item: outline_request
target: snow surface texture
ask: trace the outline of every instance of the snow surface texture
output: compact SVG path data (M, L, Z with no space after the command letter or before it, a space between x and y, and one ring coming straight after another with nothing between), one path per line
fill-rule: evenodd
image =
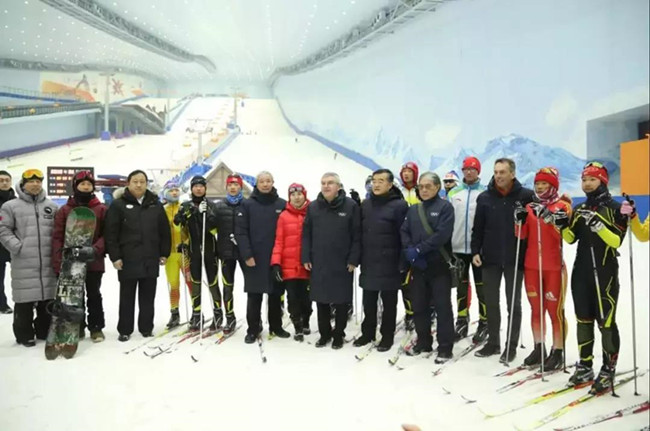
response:
M385 353L374 352L360 363L353 356L364 351L346 344L342 350L315 349L316 334L310 335L304 343L278 338L268 341L264 331L264 347L268 362L262 363L257 345L244 345L246 300L241 271L237 270L235 284L235 310L242 328L230 339L218 346L182 343L177 351L149 360L140 350L127 355L123 353L144 340L136 330L128 343L117 342L118 289L117 272L108 266L102 285L106 318L106 341L95 345L86 337L73 360L45 361L42 341L30 350L14 343L10 315L0 315L0 413L2 430L160 430L216 429L303 431L359 430L386 431L399 430L402 423L417 423L424 430L511 430L513 423L523 427L583 394L582 390L503 417L484 420L477 406L489 411L500 411L563 385L569 376L560 373L500 395L494 390L518 377L491 377L506 368L496 358L480 359L471 355L446 369L439 377L432 377L433 359L401 357L398 363L404 370L388 366L388 359L393 356L404 332L398 334L392 351ZM264 168L274 173L281 196L290 182L303 181L315 198L321 173L325 170L339 171L344 182L362 185L368 170L355 163L333 157L333 152L302 136L296 144L289 128L274 119L277 111L272 101L246 100L246 108L240 111L243 134L223 154L223 160L234 169L255 173ZM167 137L141 137L129 142L110 167L109 156L95 159L102 171L119 172L156 163L169 166L169 152L182 144ZM638 366L648 368L648 245L634 242ZM639 380L640 397L634 397L632 382L619 390L620 399L606 396L578 408L543 429L580 423L594 416L647 400L650 382L647 375ZM618 316L622 347L618 369L632 368L632 348L628 238L620 249L621 287ZM166 279L161 267L156 300L155 332L161 332L170 315ZM648 424L648 415L641 414L597 425L592 430L639 429ZM532 348L529 305L524 295L522 329L524 349L518 349L517 366ZM573 305L569 289L566 306L570 330L567 342L569 364L577 359ZM565 258L571 270L576 247L565 245ZM596 371L600 365L600 336L596 330ZM348 339L360 330L353 320L346 330ZM454 347L456 354L470 343L466 338ZM43 161L43 153L38 153L25 163ZM472 320L478 317L476 299L471 306ZM181 310L185 310L186 296L182 289ZM10 275L6 275L6 292L10 294ZM460 395L478 401L467 405ZM506 301L502 294L501 307L505 317ZM502 316L502 338L508 321ZM312 331L316 329L315 309L311 322ZM92 151L105 144L92 141ZM192 362L191 354L199 355L199 363ZM248 130L257 131L258 135L244 135ZM400 301L398 319L403 314Z

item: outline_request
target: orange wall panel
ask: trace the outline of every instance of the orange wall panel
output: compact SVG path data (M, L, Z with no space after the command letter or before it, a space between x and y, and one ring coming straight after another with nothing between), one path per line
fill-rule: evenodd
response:
M650 194L650 172L649 168L650 158L650 143L649 139L642 139L642 140L626 142L621 144L620 148L621 168L621 191L630 195L646 195Z

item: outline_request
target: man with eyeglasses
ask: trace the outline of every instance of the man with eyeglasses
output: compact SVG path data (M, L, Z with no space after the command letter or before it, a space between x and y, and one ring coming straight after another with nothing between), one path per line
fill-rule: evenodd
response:
M52 234L54 226L54 220L58 207L54 202L46 198L42 185L44 174L39 169L28 169L22 175L16 189L19 198L6 202L0 209L0 242L11 254L12 263L11 267L12 295L15 303L13 329L17 343L27 347L35 346L34 336L42 340L46 340L51 318L45 307L55 298L56 280L51 264L52 252ZM36 319L34 319L34 308L36 308Z
M440 364L452 359L454 339L453 314L451 302L451 293L452 275L447 261L451 251L451 240L454 223L454 211L450 203L438 196L442 185L439 176L432 172L426 172L419 177L418 190L422 203L410 207L400 230L401 243L406 259L411 266L409 285L411 289L417 344L406 353L413 356L432 352L431 317L430 309L432 304L436 311L438 352L435 362Z
M505 278L505 284L508 313L508 329L505 350L500 358L500 362L509 363L515 359L521 323L521 289L523 277L523 264L526 248L526 241L517 238L513 229L515 223L514 212L516 207L525 206L533 200L534 192L530 189L523 187L516 177L516 163L507 157L495 160L494 173L487 190L481 193L477 199L471 240L472 264L482 268L483 286L485 298L488 329L488 343L474 354L478 357L487 357L500 354L500 328L501 324L500 301L501 278ZM517 244L520 240L519 254L516 261Z
M361 247L360 210L358 205L344 193L338 173L328 172L321 177L321 191L316 200L309 205L303 226L301 260L306 269L311 272L311 285L310 294L312 301L317 303L318 325L321 336L315 347L325 347L332 339L332 349L339 349L343 347L349 306L353 299L353 274L360 261ZM333 331L330 322L330 303L335 305L335 326Z
M4 279L5 278L6 264L11 261L10 253L4 246L0 245L0 314L11 314L13 311L8 304L5 292ZM11 185L11 175L6 170L0 170L0 208L4 203L16 198L15 193Z

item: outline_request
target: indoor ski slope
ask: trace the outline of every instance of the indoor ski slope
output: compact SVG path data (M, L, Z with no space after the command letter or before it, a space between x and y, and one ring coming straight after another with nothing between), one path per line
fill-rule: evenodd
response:
M303 344L287 339L264 340L264 350L269 362L262 363L257 345L244 345L246 303L241 272L237 270L235 286L235 311L243 327L221 346L181 343L178 350L151 360L143 354L147 347L125 356L124 352L144 341L137 330L128 343L117 342L118 277L108 261L102 287L106 317L106 341L98 345L84 339L74 360L45 361L42 341L31 350L15 344L11 328L12 315L0 315L0 430L142 430L146 431L212 429L311 431L353 430L398 431L401 423L417 423L425 430L508 430L515 424L523 427L583 394L582 390L500 418L484 420L478 406L490 411L502 410L562 386L569 375L557 374L548 377L548 382L533 382L499 396L494 389L517 379L491 376L505 369L496 358L480 359L470 355L433 378L434 359L400 357L401 371L386 362L395 353L404 333L398 333L391 353L374 352L358 363L354 354L364 352L347 344L341 351L314 348L317 335L310 335ZM246 100L246 107L239 110L242 133L219 157L233 169L252 175L263 169L273 172L280 195L284 196L288 183L301 180L308 188L311 199L316 197L321 173L336 170L346 185L361 188L369 170L338 155L313 140L294 135L281 118L274 101ZM65 163L71 149L83 148L84 162L95 165L97 172L126 173L135 168L174 167L172 156L179 146L172 133L164 137L138 137L123 141L126 145L118 149L114 143L91 142L17 158L9 163L23 162L26 168ZM638 362L642 370L648 368L648 245L634 241ZM648 374L639 380L640 397L633 397L633 383L618 390L620 398L605 396L570 412L543 429L570 425L648 399ZM621 248L621 290L618 314L622 348L618 368L624 370L632 367L628 238ZM161 270L156 301L155 333L161 331L169 317L166 278ZM639 429L648 424L647 414L639 414L589 428L594 430ZM515 364L519 364L532 348L528 302L524 296L522 332L526 350L520 349ZM576 361L575 322L570 291L566 306L569 321L568 362ZM565 245L565 255L571 269L575 247ZM349 339L359 330L353 319L346 332ZM183 115L187 118L197 114L195 100ZM464 339L453 348L456 355L470 343ZM477 318L477 301L472 302L471 319ZM165 344L175 339L168 337L151 344ZM478 401L467 405L461 396ZM316 314L312 315L312 329L316 329ZM16 175L25 168L17 167L11 172ZM195 364L190 357L192 353L200 359ZM502 335L508 321L502 318ZM596 367L600 366L600 355L596 353ZM598 331L595 352L600 350ZM206 110L214 106L204 100Z

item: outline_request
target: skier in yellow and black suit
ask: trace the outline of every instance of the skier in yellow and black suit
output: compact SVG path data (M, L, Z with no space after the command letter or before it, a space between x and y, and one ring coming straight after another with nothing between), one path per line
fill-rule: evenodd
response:
M208 286L213 299L214 320L210 329L220 329L223 321L223 314L221 296L217 284L217 275L218 269L216 243L216 219L215 204L206 199L206 180L201 176L194 176L191 181L191 200L182 204L180 210L174 218L174 224L178 225L187 230L189 238L190 267L192 287L192 315L190 319L190 330L198 330L201 323L201 290L202 266L204 263ZM203 230L205 234L205 247L202 251L203 239ZM205 214L206 225L204 230L202 222ZM200 259L203 254L203 263Z
M555 217L555 223L562 231L563 238L570 243L578 242L577 252L571 279L571 286L577 321L577 335L580 360L573 375L568 382L574 385L591 381L594 377L593 369L594 321L598 323L602 338L603 364L599 374L592 386L592 393L600 393L609 389L613 383L620 345L620 337L615 318L619 292L617 249L623 241L627 227L627 218L620 213L621 204L613 200L608 190L608 170L599 162L589 162L582 171L582 188L588 198L585 202L575 207L571 219L565 214Z
M174 218L180 209L179 197L180 193L180 186L175 182L170 181L165 185L164 196L167 203L164 206L166 214L170 227L172 243L170 255L165 265L165 270L169 286L171 316L167 326L168 329L174 328L180 324L179 304L180 300L180 288L181 280L180 273L182 273L189 290L191 294L191 282L189 274L189 253L180 246L188 242L187 234L186 230L181 228L173 223Z

